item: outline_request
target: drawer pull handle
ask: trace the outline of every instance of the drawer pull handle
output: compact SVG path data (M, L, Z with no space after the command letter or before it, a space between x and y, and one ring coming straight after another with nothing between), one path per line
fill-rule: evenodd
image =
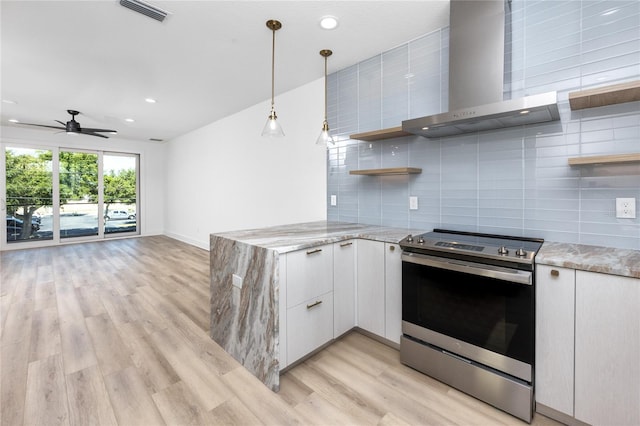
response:
M550 272L551 276L558 277L559 275L559 271L555 269L552 269Z
M340 247L345 247L350 246L354 243L352 242L347 242L349 243L344 243L340 244Z
M323 250L321 249L314 249L316 250L307 251L306 254L309 255L320 252Z
M393 252L394 250L395 252L395 246L393 245L392 244L389 248L389 250Z
M322 303L321 299L320 301L315 301L314 303L310 304L307 305L307 309L310 309L316 306L321 304Z

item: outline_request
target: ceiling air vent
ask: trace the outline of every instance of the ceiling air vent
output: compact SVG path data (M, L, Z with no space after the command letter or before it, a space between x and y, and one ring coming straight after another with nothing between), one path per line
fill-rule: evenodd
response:
M161 22L165 19L168 14L168 12L150 5L146 3L139 0L120 0L121 5L144 15L152 18L157 20Z

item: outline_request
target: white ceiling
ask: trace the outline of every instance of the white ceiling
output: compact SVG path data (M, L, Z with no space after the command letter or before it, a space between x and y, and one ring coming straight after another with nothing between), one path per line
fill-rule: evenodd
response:
M66 109L75 109L82 113L77 119L83 126L116 129L122 138L137 140L171 139L265 100L265 120L271 93L271 52L272 34L265 24L268 19L279 19L284 27L276 33L276 95L323 77L323 60L318 51L327 48L335 52L329 59L329 73L342 69L448 24L448 0L410 1L148 1L153 5L172 13L162 23L122 7L117 0L77 1L13 1L1 0L1 125L11 126L8 120L51 125L71 119ZM319 28L319 17L333 14L341 22L336 30L328 31ZM147 97L158 99L156 104L145 103ZM136 122L126 123L124 118L133 118Z

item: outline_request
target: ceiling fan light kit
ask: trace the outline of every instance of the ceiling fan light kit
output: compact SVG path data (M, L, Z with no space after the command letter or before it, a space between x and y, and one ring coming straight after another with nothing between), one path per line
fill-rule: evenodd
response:
M271 110L262 132L262 136L267 137L283 137L284 133L282 128L278 122L274 106L275 80L275 32L281 28L282 26L281 22L274 20L267 20L266 25L272 32L272 65L271 69L272 73L271 90Z

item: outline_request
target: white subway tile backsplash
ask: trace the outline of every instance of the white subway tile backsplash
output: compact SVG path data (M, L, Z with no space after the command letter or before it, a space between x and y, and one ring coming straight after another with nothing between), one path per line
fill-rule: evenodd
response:
M640 163L570 167L566 159L577 156L637 152L640 145L640 102L571 111L568 101L568 92L640 79L640 1L539 1L512 1L511 82L506 86L514 97L557 90L562 121L438 139L413 136L375 142L341 141L338 147L328 150L327 167L328 192L338 194L338 206L326 208L329 219L430 230L435 227L541 237L547 240L640 249L640 219L615 219L616 197L640 197ZM342 135L400 125L401 120L446 111L448 107L448 28L443 28L330 76L328 81L330 126ZM406 166L423 168L422 174L390 177L349 176L348 170ZM408 196L418 196L419 210L408 210ZM601 14L614 9L619 11L608 15Z

